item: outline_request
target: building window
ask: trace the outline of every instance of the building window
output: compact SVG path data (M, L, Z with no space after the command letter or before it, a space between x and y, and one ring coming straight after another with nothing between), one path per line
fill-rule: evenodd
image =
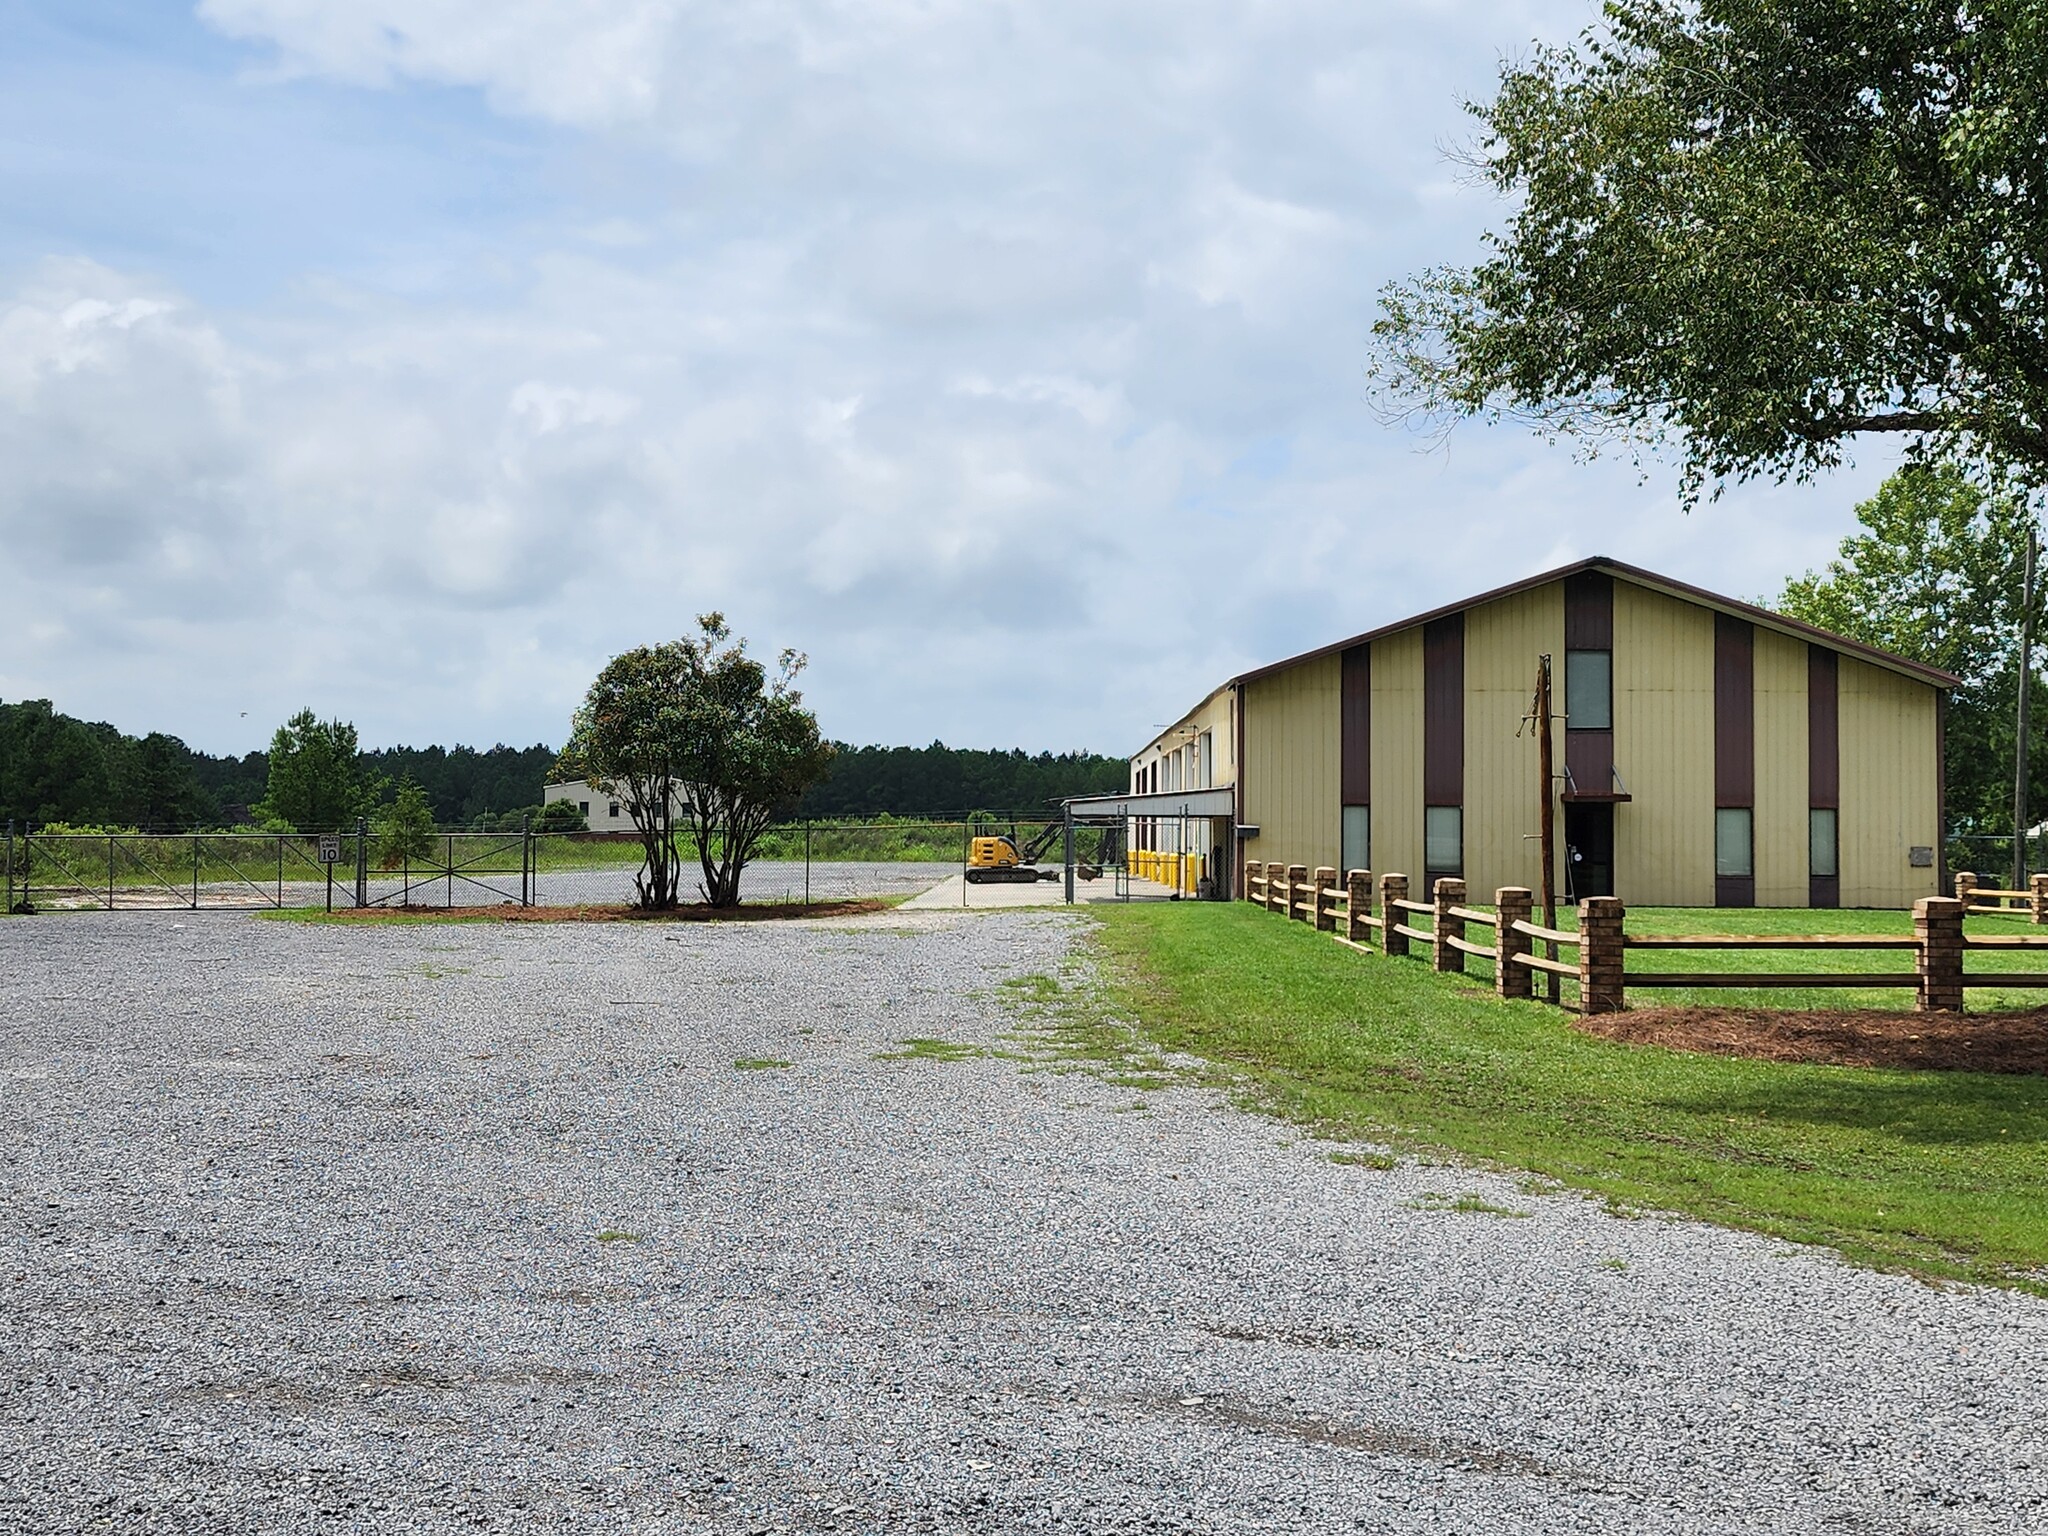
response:
M1752 811L1748 808L1720 808L1715 812L1715 872L1718 877L1749 877L1753 875Z
M1457 806L1432 806L1425 809L1425 872L1431 875L1456 875L1462 871L1462 808Z
M583 801L578 803L579 813L587 818L590 811L590 802Z
M1612 730L1612 654L1605 650L1573 650L1566 653L1565 702L1568 730Z
M610 801L608 808L608 816L612 819L617 819L620 815L620 804L616 801Z
M1838 847L1838 810L1831 808L1814 808L1809 811L1809 844L1810 874L1815 877L1830 878L1839 876Z
M1362 805L1344 806L1342 811L1341 840L1342 873L1347 874L1353 870L1366 870L1371 868L1370 837L1370 807Z

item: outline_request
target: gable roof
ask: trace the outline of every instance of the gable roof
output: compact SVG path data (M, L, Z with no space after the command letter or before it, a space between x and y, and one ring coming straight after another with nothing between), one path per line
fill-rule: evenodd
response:
M1641 587L1746 620L1758 626L1812 643L1941 689L1960 687L1961 679L1952 674L1774 612L1604 556L1593 556L1369 631L1244 672L1230 680L1231 685L1242 684L1454 614L1586 572L1604 572Z

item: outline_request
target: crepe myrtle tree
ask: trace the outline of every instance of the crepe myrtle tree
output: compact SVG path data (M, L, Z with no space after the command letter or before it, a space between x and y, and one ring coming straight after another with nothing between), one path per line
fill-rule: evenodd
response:
M796 651L783 650L772 672L733 637L721 613L700 616L697 635L628 652L607 664L575 717L570 741L561 758L562 774L619 792L643 844L644 868L636 878L637 904L649 910L671 910L678 902L681 874L678 818L691 834L702 872L700 894L714 908L737 906L742 872L770 824L826 773L834 753L792 683L806 662Z
M1889 433L1928 455L1972 461L2034 488L2048 481L2048 255L2048 7L2034 0L1608 0L1602 26L1504 68L1494 100L1467 106L1482 128L1469 160L1512 208L1474 265L1441 267L1384 289L1371 371L1382 416L1447 426L1462 416L1518 417L1595 451L1611 440L1681 448L1686 503L1735 479L1805 479L1840 463L1849 440Z

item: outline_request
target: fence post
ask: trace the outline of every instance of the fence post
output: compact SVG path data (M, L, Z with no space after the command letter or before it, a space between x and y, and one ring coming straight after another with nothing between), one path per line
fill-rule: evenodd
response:
M1397 904L1408 900L1408 879L1405 874L1391 873L1382 876L1380 881L1383 951L1388 956L1406 956L1409 952L1409 937L1404 933L1397 931L1397 925L1406 921L1406 914Z
M1320 932L1334 932L1336 924L1332 901L1337 879L1337 871L1331 867L1316 867L1313 877L1312 913L1314 928Z
M359 909L367 906L368 860L367 819L359 816L356 827L356 861L355 906Z
M1913 908L1914 935L1917 942L1915 968L1917 981L1915 1011L1963 1011L1964 902L1956 899L1935 897L1918 899Z
M1286 882L1287 890L1285 914L1290 920L1299 918L1297 904L1300 893L1308 887L1308 866L1291 864L1286 867Z
M1362 946L1369 942L1370 927L1366 920L1372 913L1372 877L1370 871L1354 869L1347 874L1347 913L1345 937L1351 942Z
M1626 1007L1624 985L1625 940L1624 935L1625 908L1621 899L1613 897L1592 897L1579 902L1579 974L1582 1012L1588 1015L1622 1011Z
M2048 925L2048 873L2036 873L2030 877L2030 913L2032 923L2036 925Z
M1463 938L1465 927L1463 920L1452 915L1449 908L1463 903L1466 895L1465 881L1456 877L1438 877L1432 889L1434 941L1432 945L1434 970L1438 972L1463 972L1465 968L1465 954L1450 943L1451 938Z
M1270 912L1278 912L1285 916L1287 900L1285 866L1274 862L1269 862L1265 865L1266 909Z
M1954 874L1953 886L1955 899L1961 902L1967 907L1972 901L1972 892L1977 883L1977 875L1970 871L1959 871Z
M15 872L14 857L14 819L8 818L5 837L6 881L6 898L5 913L10 914L14 912L14 876Z
M531 814L522 817L522 887L521 906L526 909L533 904L534 870L535 845L533 835Z
M201 869L201 844L199 834L195 831L192 835L193 849L193 861L192 910L197 911L199 906L199 889Z
M1503 999L1530 999L1533 994L1533 971L1528 967L1514 963L1514 957L1531 953L1531 941L1528 935L1516 931L1514 924L1531 922L1534 896L1528 888L1499 888L1495 894L1498 958L1496 964L1495 988L1497 996Z

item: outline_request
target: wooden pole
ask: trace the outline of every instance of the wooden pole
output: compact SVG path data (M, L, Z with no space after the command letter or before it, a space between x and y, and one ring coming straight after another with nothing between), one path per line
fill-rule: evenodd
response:
M2011 863L2011 889L2025 889L2027 866L2025 840L2027 831L2031 660L2038 533L2030 516L2024 562L2016 728L2014 796L2014 839Z
M1540 789L1539 838L1541 863L1540 886L1543 927L1556 928L1556 912L1554 881L1554 775L1551 690L1552 682L1552 657L1547 653L1540 656L1537 674L1535 708L1539 763ZM1547 999L1556 1004L1560 999L1560 982L1555 972L1545 972ZM1545 941L1546 958L1555 961L1559 956L1555 942Z

